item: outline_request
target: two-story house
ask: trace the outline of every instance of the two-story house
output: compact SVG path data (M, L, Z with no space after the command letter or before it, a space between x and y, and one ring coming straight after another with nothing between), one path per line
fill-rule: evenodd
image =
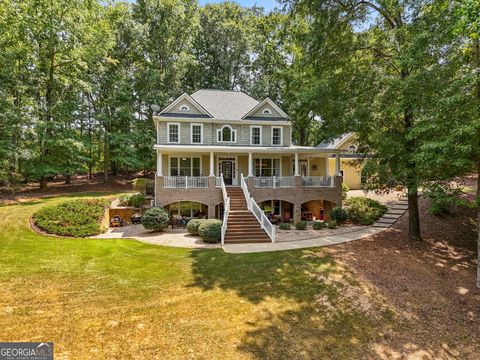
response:
M328 219L332 207L341 203L340 150L298 146L291 144L292 127L287 114L269 98L259 101L240 91L200 90L190 95L184 94L154 116L157 133L155 149L157 153L157 169L155 185L155 205L167 208L172 217L203 217L223 219L224 225L221 242L275 241L275 222ZM334 154L336 159L334 175L330 176L329 159Z

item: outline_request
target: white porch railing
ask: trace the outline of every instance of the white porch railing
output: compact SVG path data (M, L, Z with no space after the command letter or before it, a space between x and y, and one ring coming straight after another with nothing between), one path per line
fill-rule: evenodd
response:
M302 177L302 186L305 187L333 187L334 185L334 177L330 176L305 176L307 177Z
M230 209L230 199L228 196L223 178L223 173L220 178L220 188L221 186L224 202L224 209L223 220L221 230L221 244L224 245L224 242L227 229L228 216Z
M199 188L208 188L209 184L208 177L196 177L180 176L176 177L170 176L164 176L164 188L186 189Z
M241 176L241 187L244 193L245 198L247 203L248 210L252 212L255 216L259 222L261 226L266 232L272 241L272 243L275 243L275 227L269 220L262 209L258 205L250 195L247 184L242 173Z
M275 176L271 177L254 177L254 187L257 188L291 188L295 187L294 177L288 176L289 177L282 176L276 177L278 176Z

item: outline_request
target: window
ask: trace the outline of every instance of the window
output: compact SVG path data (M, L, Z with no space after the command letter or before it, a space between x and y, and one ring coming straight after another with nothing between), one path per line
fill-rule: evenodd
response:
M351 144L353 145L351 145L348 147L348 151L352 153L355 153L357 149L355 145Z
M170 176L200 176L201 171L200 162L200 157L170 157Z
M255 158L257 159L254 159L254 176L280 176L280 159L259 158Z
M196 144L202 144L203 142L203 124L191 124L191 143Z
M168 132L168 142L171 143L180 143L180 124L178 123L169 123L167 124Z
M236 142L236 130L233 130L231 126L225 124L222 128L217 130L217 138L218 142Z
M166 206L170 213L171 217L177 217L198 218L203 218L207 214L207 210L206 206L196 202L189 202L184 201L180 202L176 202Z
M250 129L251 141L251 145L261 145L262 131L262 127L260 126L251 126Z
M263 114L269 115L273 113L272 112L269 108L265 108L263 111Z
M283 128L281 127L272 127L272 137L271 141L272 145L281 146L282 146L283 140L282 142L283 136Z
M181 105L183 106L180 106L180 110L183 111L188 111L190 110L189 106L185 105Z

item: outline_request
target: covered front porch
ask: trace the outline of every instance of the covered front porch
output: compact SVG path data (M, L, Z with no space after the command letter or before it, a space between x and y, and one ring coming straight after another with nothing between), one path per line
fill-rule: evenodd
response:
M207 149L196 147L175 147L171 146L167 148L157 148L157 177L163 177L163 188L187 189L216 187L220 186L220 180L222 176L226 186L239 186L241 175L247 178L252 178L251 186L260 189L293 188L298 186L305 187L335 187L335 177L340 176L340 159L339 152L335 152L336 158L335 176L329 176L330 171L328 159L333 153L309 148L240 148L236 149L221 147L214 152L211 146Z

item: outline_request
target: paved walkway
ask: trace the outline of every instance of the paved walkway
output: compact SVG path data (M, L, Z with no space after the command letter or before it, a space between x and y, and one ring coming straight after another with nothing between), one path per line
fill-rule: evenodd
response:
M274 244L270 243L248 244L227 244L223 246L224 251L228 253L252 253L289 250L325 246L339 244L360 239L380 232L386 229L385 228L374 227L368 227L360 230L343 234L327 236L304 240L285 242L279 242Z

